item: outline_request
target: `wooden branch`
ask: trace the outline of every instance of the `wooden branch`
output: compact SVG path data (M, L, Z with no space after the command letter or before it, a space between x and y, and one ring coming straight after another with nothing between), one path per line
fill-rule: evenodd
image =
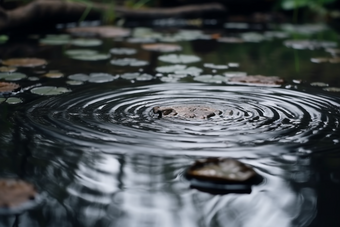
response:
M85 11L90 7L91 7L86 19L100 19L103 12L110 10L111 6L106 4L92 3L89 5L84 3L61 0L37 0L15 9L6 11L0 7L0 32L11 30L22 29L26 29L37 27L47 27L50 25L58 23L74 22L78 21ZM225 12L225 8L221 5L216 3L209 3L211 4L192 5L169 8L132 9L121 6L114 6L115 14L121 17L140 18L155 18L178 17L194 15L203 15L206 13Z

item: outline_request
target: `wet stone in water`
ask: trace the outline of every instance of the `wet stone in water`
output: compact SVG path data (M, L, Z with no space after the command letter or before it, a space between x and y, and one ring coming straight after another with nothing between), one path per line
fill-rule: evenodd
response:
M0 179L0 213L3 213L4 209L8 209L17 208L22 205L29 201L30 201L34 200L37 195L37 193L33 185L32 185L21 180L7 179Z
M198 105L187 105L183 106L157 106L152 109L155 114L159 114L159 118L164 117L178 117L184 119L207 119L214 116L222 114L222 112L221 111L208 106Z
M227 193L231 192L246 193L250 193L252 185L260 182L260 176L255 172L253 168L235 159L229 158L207 158L209 159L200 160L196 161L192 166L190 166L186 173L186 178L191 182L191 187L210 192L216 192Z

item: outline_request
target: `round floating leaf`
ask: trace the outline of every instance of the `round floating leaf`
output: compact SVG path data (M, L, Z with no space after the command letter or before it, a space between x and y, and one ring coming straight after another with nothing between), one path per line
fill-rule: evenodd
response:
M78 81L82 81L84 82L89 80L89 76L85 74L75 74L68 76L68 78L74 80Z
M32 201L37 197L37 192L34 187L34 186L26 182L20 180L8 179L0 179L0 213L10 213L10 211L14 211L21 208L28 207L28 204L33 202Z
M99 54L87 55L72 55L71 58L76 60L91 61L95 61L106 60L110 58L110 55L108 54L101 54L97 53Z
M110 52L111 54L122 55L131 55L136 53L137 51L137 50L130 48L112 48L111 50L110 48Z
M217 69L228 69L228 66L226 65L217 65L210 63L206 63L205 62L204 67L208 68Z
M49 72L43 76L50 78L61 78L65 75L64 74L58 71L51 71Z
M5 101L9 104L14 104L12 105L17 104L24 102L19 98L14 97L10 97Z
M181 51L182 49L182 47L178 45L173 44L169 44L157 43L155 44L146 44L142 45L142 48L146 50L152 51L167 52Z
M39 79L39 77L28 77L27 79L31 81L38 81Z
M247 73L245 72L239 72L235 71L237 72L227 72L223 74L227 77L242 77L247 76Z
M244 41L243 39L235 37L220 37L222 38L218 38L218 42L227 43L243 43Z
M67 32L74 34L88 36L92 36L97 35L101 37L109 38L120 37L124 37L129 35L131 30L118 27L108 26L97 26L95 27L79 27L71 28L67 29Z
M33 67L42 66L47 64L47 61L43 59L35 58L14 58L12 59L8 59L3 61L2 64L10 66L25 67Z
M64 34L60 34L62 35L48 35L43 39L40 40L41 45L42 44L51 45L62 45L70 43L71 38L70 35Z
M91 55L99 53L95 50L87 49L69 49L71 50L67 50L66 49L65 54L70 55Z
M171 73L179 70L183 70L188 66L184 65L173 65L169 66L161 66L156 68L156 71L162 73Z
M311 86L322 87L328 87L329 85L325 83L321 82L315 82L311 83Z
M0 44L7 42L8 38L9 39L7 35L0 35Z
M165 55L161 56L158 58L160 61L172 63L176 64L180 63L184 64L197 62L201 60L199 57L191 55L183 55L171 54L169 55Z
M120 76L114 76L110 74L104 73L91 73L89 76L89 82L96 83L100 83L109 82L114 80L118 78Z
M94 46L98 46L102 44L102 40L96 39L86 39L78 38L80 39L76 39L72 40L72 44L76 46L81 46L85 47Z
M200 75L202 76L198 76L193 79L196 81L211 83L221 83L225 81L226 79L225 77L218 75Z
M119 66L136 66L134 67L140 66L144 66L148 64L150 64L146 61L138 60L139 59L128 58L124 58L122 59L117 59L111 60L111 64Z
M239 63L231 62L227 64L229 65L228 66L232 68L240 67L239 66L240 64Z
M328 41L307 40L288 40L284 42L285 47L286 46L295 49L308 49L312 50L320 48L333 48L337 46L337 44L336 42Z
M68 89L63 87L59 87L45 86L41 86L43 87L38 87L31 89L31 93L32 93L40 95L47 95L45 96L52 95L57 95L65 93L72 91Z
M25 74L21 73L13 72L15 73L0 73L0 79L3 79L9 81L17 81L23 79L27 77Z
M148 81L153 79L153 76L149 74L144 74L146 73L139 75L136 79L136 80L141 81Z
M155 39L151 38L141 38L138 37L134 38L129 38L127 41L127 42L132 43L151 43L155 42Z
M180 70L177 70L173 73L177 74L188 75L196 76L200 74L203 70L199 68L195 67L188 67L188 68Z
M255 171L249 166L237 160L229 158L225 158L221 159L217 158L208 158L210 159L200 160L196 161L187 171L187 177L200 180L213 182L226 183L226 184L231 183L242 183L247 182L253 178L257 175Z
M6 98L0 97L0 104L5 101L6 101Z
M3 66L1 67L0 68L0 72L6 72L11 73L16 71L18 69L15 67L11 67Z
M141 73L125 73L121 75L121 78L128 80L132 80L137 78L140 74Z
M81 85L85 82L81 81L74 80L73 80L66 81L67 84L72 85Z
M19 85L14 83L0 82L0 93L12 92L13 91L19 88L21 86Z

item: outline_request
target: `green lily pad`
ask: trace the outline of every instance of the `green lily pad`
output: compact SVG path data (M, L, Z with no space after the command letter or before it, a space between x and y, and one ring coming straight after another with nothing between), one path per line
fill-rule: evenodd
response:
M24 102L19 98L13 97L9 97L8 99L7 97L6 103L11 104L18 104Z
M160 61L172 63L176 64L180 63L181 64L185 64L197 62L201 60L199 57L191 55L186 55L178 54L180 55L174 54L170 54L168 55L163 55L158 58Z
M71 39L71 36L66 34L62 34L58 35L48 35L43 39L40 40L41 45L42 44L51 45L62 45L70 43Z
M221 83L225 81L227 79L223 76L219 75L200 75L202 76L197 76L193 79L196 81L204 82L209 83Z
M169 66L161 66L156 68L156 71L162 73L172 73L179 70L183 70L188 66L184 65L173 65Z
M97 53L99 54L87 55L75 55L71 56L71 58L76 60L91 61L95 61L106 60L110 58L110 55L106 54L101 54Z
M121 78L128 80L132 80L137 78L140 74L141 73L125 73L121 75Z
M10 38L6 35L0 35L0 44L7 42L7 40Z
M25 74L21 73L13 72L15 73L0 73L0 79L3 79L9 81L17 81L23 79L27 77Z
M135 79L138 81L148 81L153 79L153 76L149 74L145 74L145 73L140 75Z
M3 67L0 67L0 72L6 72L11 73L16 71L18 69L16 67L12 67L8 66L9 67L5 66L1 66Z
M146 61L136 59L132 58L124 58L120 59L117 59L111 60L111 64L119 66L135 66L135 67L148 65L149 63Z
M66 81L67 84L72 85L80 85L84 84L84 82L75 80L70 80Z
M68 78L74 80L78 81L82 81L84 82L89 80L89 76L85 74L75 74L68 76Z
M336 87L326 87L328 88L324 88L323 90L331 92L340 92L340 88Z
M114 76L110 74L106 73L92 73L89 75L89 79L88 81L92 83L100 83L109 82L114 80L118 78L120 76Z
M31 89L31 93L41 95L47 96L52 95L57 95L69 92L71 92L72 91L68 89L63 87L44 86L43 86L42 87L38 87Z
M5 101L6 101L6 98L0 97L0 104Z
M206 63L205 62L204 67L208 68L217 69L228 69L228 66L226 65L216 65L212 63Z
M132 55L138 52L137 51L137 50L130 48L112 48L111 50L110 48L110 52L111 54L122 55Z
M67 50L66 49L65 54L73 56L76 55L91 55L99 53L95 50L89 49L69 49L71 50Z
M102 44L102 40L98 39L88 39L78 38L80 39L76 39L72 40L72 44L76 46L81 46L85 47L94 46L98 46Z

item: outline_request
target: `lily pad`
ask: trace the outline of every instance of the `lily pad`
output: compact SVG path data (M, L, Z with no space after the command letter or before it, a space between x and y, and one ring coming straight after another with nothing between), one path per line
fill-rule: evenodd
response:
M54 70L50 71L44 75L45 77L52 78L60 78L64 77L64 74L58 71Z
M340 92L340 88L338 87L326 87L328 88L324 88L323 90L331 92Z
M247 76L247 73L245 72L240 72L236 71L234 72L226 72L223 74L227 77L238 77Z
M158 58L160 61L172 63L177 64L185 64L197 62L201 60L199 57L191 55L186 55L178 54L180 55L175 54L171 54L169 55L165 55L161 56Z
M222 113L221 111L209 106L197 105L185 105L181 106L160 106L162 107L157 106L153 108L153 113L159 115L158 118L165 117L173 117L185 119L207 119L214 116L219 115Z
M6 98L0 97L0 104L5 101L6 101Z
M76 39L72 40L72 44L76 46L81 46L85 47L94 46L98 46L102 44L102 40L96 39L88 39L78 38L80 39Z
M14 104L18 104L23 102L20 98L14 97L9 97L8 99L7 97L6 103L14 105Z
M28 183L21 180L7 179L0 179L0 214L4 214L11 213L11 211L15 212L17 210L23 209L29 207L33 200L35 200L38 195L38 194L34 186Z
M91 83L100 83L109 82L114 80L118 78L120 76L114 76L110 74L106 73L91 73L90 75L82 74L74 74L69 76L68 78L73 80L78 81L84 82L87 81Z
M23 79L27 77L25 74L21 73L13 72L15 73L0 73L0 79L3 79L9 81L17 81Z
M217 69L228 69L228 66L226 65L216 65L212 63L206 63L205 62L204 67L208 68Z
M172 73L179 70L183 70L188 66L184 65L173 65L169 66L161 66L156 68L156 71L162 73Z
M42 38L39 42L42 44L51 45L62 45L70 43L71 39L70 35L65 34L62 34L58 35L47 35L43 40Z
M243 43L244 41L243 39L235 37L223 37L216 39L219 41L217 42L228 43Z
M110 48L110 52L111 54L122 55L132 55L138 52L137 51L137 50L130 48L112 48L111 50Z
M182 49L182 47L178 45L174 44L154 43L156 44L146 44L142 45L142 48L146 50L153 51L164 52L168 52L181 51Z
M1 66L3 67L0 67L0 72L6 72L11 73L16 71L18 69L16 67L12 67L8 66L10 67L5 66Z
M284 42L285 47L286 46L295 49L308 49L312 50L320 48L333 48L337 46L337 44L336 42L328 41L308 40L288 40Z
M143 73L144 74L138 73L125 73L121 75L121 78L128 80L146 81L152 80L154 77L152 75Z
M135 67L148 65L149 63L146 61L136 59L132 58L124 58L120 59L115 59L111 60L111 64L119 66L135 66Z
M0 82L0 94L2 93L11 92L19 88L21 86L19 85L14 83Z
M110 26L97 26L95 27L80 27L70 28L66 30L67 32L78 35L83 36L97 36L105 38L125 37L129 35L131 30L118 27Z
M219 75L200 75L202 76L197 76L193 79L196 81L204 82L209 83L221 83L226 81L226 77Z
M43 59L35 58L14 58L12 59L8 59L3 61L2 64L5 65L9 66L26 67L33 67L42 66L47 64L47 61Z
M69 92L71 92L72 91L68 89L63 87L44 86L43 86L42 87L38 87L31 89L31 93L41 95L47 96L52 95L57 95Z
M90 61L95 61L106 60L110 58L111 56L108 54L99 53L95 50L85 49L73 49L65 51L65 55L66 54L70 56L70 58L77 60Z
M248 85L267 86L271 86L275 87L280 86L284 83L284 80L280 78L275 76L270 77L268 76L256 75L254 76L240 76L228 78L227 82L230 84L244 84Z

